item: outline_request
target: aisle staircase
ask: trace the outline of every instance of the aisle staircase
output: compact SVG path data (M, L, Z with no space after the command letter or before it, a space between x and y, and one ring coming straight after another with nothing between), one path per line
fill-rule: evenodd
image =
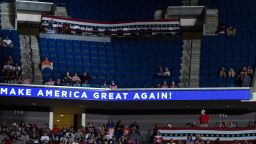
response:
M39 66L40 62L40 54L39 47L38 38L37 40L36 36L31 36L31 43L32 57L34 73L34 84L42 84L42 74Z

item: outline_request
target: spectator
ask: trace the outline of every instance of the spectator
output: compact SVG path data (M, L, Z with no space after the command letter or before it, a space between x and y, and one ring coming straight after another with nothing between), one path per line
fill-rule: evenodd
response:
M12 48L13 46L12 40L10 40L7 36L3 41L3 47L7 47Z
M169 86L167 82L168 81L164 81L161 85L160 87L163 88L169 88Z
M251 77L253 77L253 70L249 65L247 68L247 74Z
M114 90L118 88L116 83L113 81L112 82L110 86L110 89Z
M164 73L165 78L166 77L170 77L170 72L168 68L169 67L166 67Z
M55 85L55 83L51 77L45 84L46 85Z
M48 68L52 70L53 70L53 63L52 62L48 60L48 57L44 57L46 58L41 62L41 70L45 70L43 69Z
M162 137L160 132L158 132L157 135L154 136L154 139L153 143L156 144L162 144L163 142L163 137Z
M76 83L79 82L80 84L81 80L77 73L75 73L75 74L72 78L72 82Z
M88 85L89 83L89 77L87 73L88 72L84 72L81 78L81 83L85 85Z
M208 127L209 121L209 116L207 115L205 110L203 109L201 112L201 114L199 118L200 127Z
M62 78L62 82L66 85L68 85L72 83L72 77L71 77L69 72L66 72L66 75Z
M160 66L158 72L157 71L157 76L161 77L164 76L164 70L162 66Z
M228 72L229 79L230 78L234 78L236 75L236 73L232 67Z
M62 86L61 80L59 79L58 78L54 85L57 86Z
M172 88L176 88L176 86L175 81L172 81L170 87Z
M244 78L242 80L242 87L250 87L251 81L252 80L251 77L246 73L248 72L243 73L245 74Z
M41 135L40 140L43 144L45 142L49 142L50 139L47 133L48 132L44 132L42 136Z
M81 87L81 83L78 81L74 83L73 86L76 87Z
M236 29L234 27L230 26L227 28L227 35L230 36L234 36L236 33Z
M186 142L186 144L194 144L194 139L193 141L192 136L188 136Z
M222 78L226 78L226 74L225 67L222 67L219 72L219 77Z
M225 35L227 32L227 27L226 26L222 21L218 27L217 26L216 34L221 35Z

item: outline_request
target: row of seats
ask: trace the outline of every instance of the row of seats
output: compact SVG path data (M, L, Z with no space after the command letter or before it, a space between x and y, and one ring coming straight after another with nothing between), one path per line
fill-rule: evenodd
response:
M41 58L48 57L54 64L54 69L52 73L42 71L46 82L51 76L55 80L67 72L82 74L85 70L93 77L97 77L96 81L109 80L114 80L118 81L121 87L131 87L131 85L125 83L126 80L136 83L141 86L143 85L147 86L159 82L159 80L153 78L156 71L161 65L168 67L171 71L171 76L169 81L174 80L179 83L179 73L181 60L182 42L180 39L170 40L149 40L145 41L141 40L135 41L137 40L130 41L114 40L110 43L97 42L77 41L41 38L39 42ZM124 82L120 80L124 78Z

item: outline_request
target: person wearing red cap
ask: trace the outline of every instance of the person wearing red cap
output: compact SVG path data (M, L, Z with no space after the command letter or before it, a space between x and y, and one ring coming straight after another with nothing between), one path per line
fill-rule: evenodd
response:
M205 110L203 109L201 112L201 114L199 118L200 127L208 127L209 125L209 116L207 115Z

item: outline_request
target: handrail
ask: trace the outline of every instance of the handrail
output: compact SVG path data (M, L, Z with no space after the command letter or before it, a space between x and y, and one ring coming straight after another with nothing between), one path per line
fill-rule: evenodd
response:
M189 78L188 85L190 88L191 76L191 68L192 54L193 45L193 41L192 39L190 44L190 48L189 59L190 57L189 64Z
M185 87L189 87L190 86L190 82L191 76L190 78L191 71L191 67L192 51L192 46L193 40L187 40L185 46L185 50L187 57L184 58L185 64L185 68L182 73L183 77L183 82Z

